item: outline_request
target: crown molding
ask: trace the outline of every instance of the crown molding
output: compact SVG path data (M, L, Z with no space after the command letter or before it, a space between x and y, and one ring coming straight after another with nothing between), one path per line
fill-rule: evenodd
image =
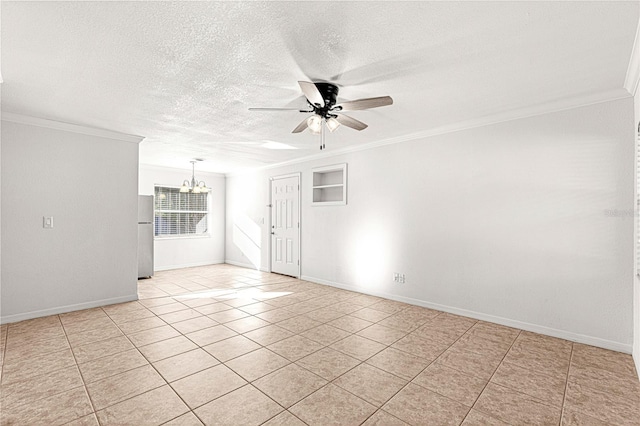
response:
M629 63L624 84L625 89L633 96L636 94L640 80L640 21L638 25Z
M140 163L139 166L140 169L150 170L157 171L165 171L163 172L169 171L179 173L192 172L192 168L184 168L163 166L145 163ZM198 175L207 175L213 177L217 177L224 178L227 176L223 173L217 172L212 172L201 170L197 171Z
M280 167L366 150L389 145L417 140L501 123L573 109L606 102L629 98L630 94L622 88L607 91L585 94L569 98L565 98L523 108L490 115L476 119L469 120L395 137L330 151L326 151L274 164L227 173L227 177L239 176Z
M121 133L103 129L95 128L74 124L45 119L36 117L8 112L1 112L1 120L4 121L35 126L81 134L106 138L139 144L145 137Z

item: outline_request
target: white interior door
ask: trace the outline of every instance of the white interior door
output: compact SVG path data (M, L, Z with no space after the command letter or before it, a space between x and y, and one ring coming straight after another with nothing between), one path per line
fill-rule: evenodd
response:
M271 271L277 273L298 277L300 276L299 258L300 238L300 216L299 211L300 189L300 179L298 175L271 179L271 203L272 207L271 224Z

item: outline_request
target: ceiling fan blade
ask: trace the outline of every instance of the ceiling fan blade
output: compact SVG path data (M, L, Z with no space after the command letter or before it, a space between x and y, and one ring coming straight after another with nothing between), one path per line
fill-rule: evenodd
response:
M336 120L341 124L359 131L363 130L368 127L368 125L360 121L346 115L342 114L336 114Z
M378 97L361 99L353 101L344 102L333 107L338 110L345 111L349 111L369 109L379 107L385 106L393 104L393 99L389 96L381 96L383 97Z
M307 116L292 132L293 133L299 133L305 130L308 126L307 122L308 118Z
M260 107L258 108L249 108L249 111L298 111L307 112L302 110L298 108L272 108L268 107L264 108Z
M314 83L302 81L297 81L302 91L309 102L314 105L319 105L320 107L324 107L325 103L323 98L317 87L316 87Z

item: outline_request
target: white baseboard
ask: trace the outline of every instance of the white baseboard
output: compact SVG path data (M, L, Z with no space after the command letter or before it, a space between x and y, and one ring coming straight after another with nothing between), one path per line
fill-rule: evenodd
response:
M184 264L171 265L159 266L154 266L154 271L161 271L179 269L193 267L213 265L227 263L223 260L217 260L215 261L199 262Z
M632 353L632 345L566 331L491 315L487 314L434 303L418 299L410 298L382 292L368 291L360 287L333 282L309 276L302 276L301 279L312 282L380 297L424 307L476 319L533 332L602 348L630 354ZM634 357L637 366L640 355Z
M640 354L638 350L634 350L632 356L635 364L636 370L636 374L640 380Z
M261 268L258 268L254 265L250 263L236 262L238 261L229 260L225 260L224 263L236 266L255 270L259 270L263 271L268 272Z
M86 302L78 304L62 306L41 310L4 316L0 317L0 324L11 323L36 318L86 309L138 300L138 296L137 293L132 295Z

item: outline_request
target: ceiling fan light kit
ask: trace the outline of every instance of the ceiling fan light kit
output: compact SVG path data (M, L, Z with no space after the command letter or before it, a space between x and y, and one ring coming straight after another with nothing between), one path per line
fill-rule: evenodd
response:
M332 132L342 125L360 131L368 127L368 125L341 112L346 111L364 110L393 104L393 99L389 96L366 98L337 104L337 98L339 90L338 86L327 82L317 82L297 81L311 109L298 111L304 113L314 113L304 119L291 133L299 133L308 128L312 133L321 135L321 141L320 150L324 149L324 124ZM291 108L249 108L253 111L271 111L292 110Z

